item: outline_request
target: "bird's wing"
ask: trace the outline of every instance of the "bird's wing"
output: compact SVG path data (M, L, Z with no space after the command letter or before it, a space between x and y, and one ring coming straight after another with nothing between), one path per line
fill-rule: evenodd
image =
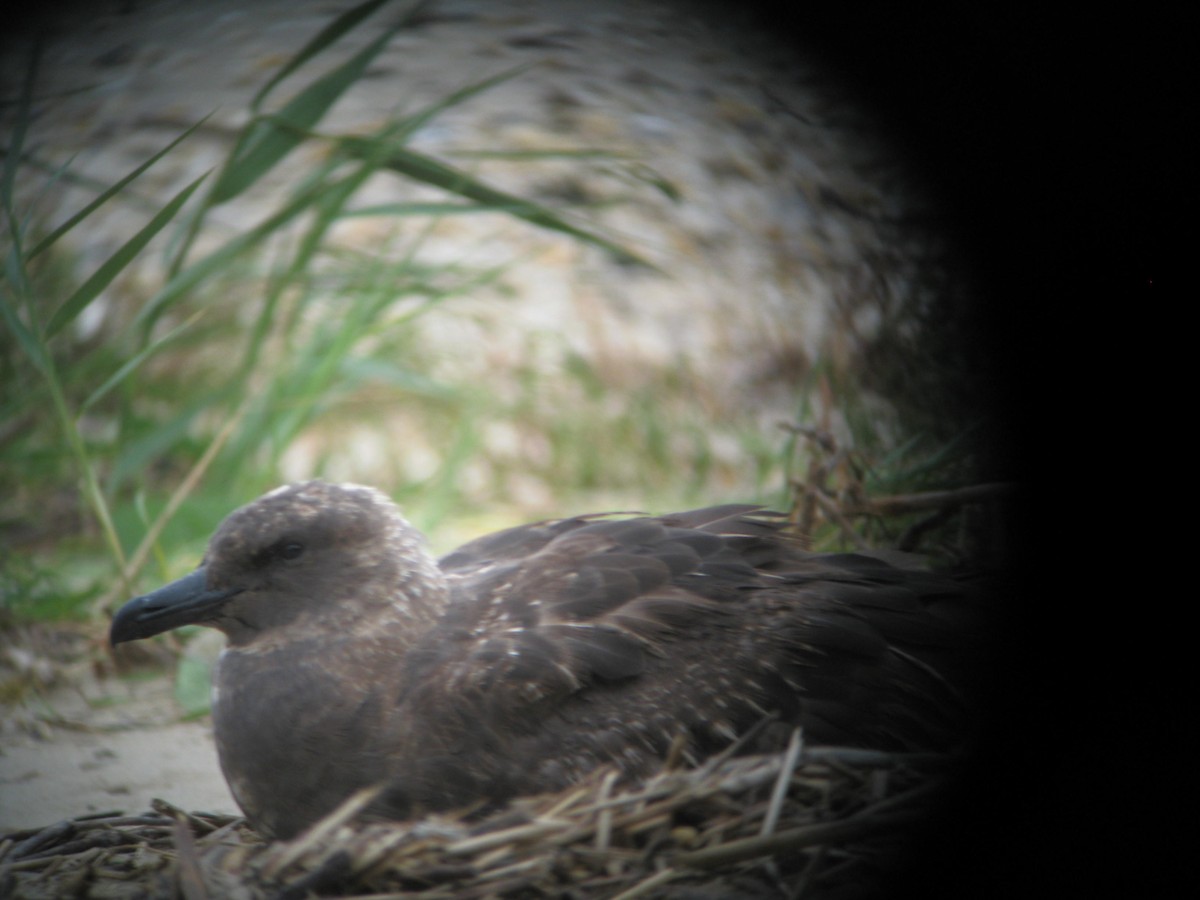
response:
M627 707L657 696L680 717L692 716L702 732L708 720L728 722L736 733L772 707L789 720L805 722L811 738L826 742L882 741L887 746L913 746L938 741L944 711L954 702L938 670L924 661L955 645L954 629L929 613L930 598L959 592L958 586L933 574L900 569L862 554L807 554L783 533L781 518L748 506L710 508L655 518L559 520L489 536L442 561L454 595L449 614L410 657L407 683L416 692L428 691L429 708L456 708L486 719L494 715L506 730L537 729L567 698L654 672L644 690L622 695ZM706 684L675 674L688 671L702 676ZM589 692L588 707L599 701L599 693Z
M682 627L701 618L721 622L729 602L758 586L761 576L737 542L765 541L776 527L747 518L756 507L738 506L699 510L674 516L626 518L584 517L541 523L491 535L456 551L440 561L452 588L450 613L412 656L409 684L436 683L438 691L487 698L509 712L543 707L597 681L614 682L641 674L649 654L661 653L661 644Z

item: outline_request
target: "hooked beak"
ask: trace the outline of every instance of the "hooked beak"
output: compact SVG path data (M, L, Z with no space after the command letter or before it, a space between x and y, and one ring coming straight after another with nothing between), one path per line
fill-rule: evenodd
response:
M241 592L241 588L211 590L207 589L205 568L201 566L194 572L159 589L130 601L117 611L110 628L110 640L113 645L152 636L183 625L199 623L211 618L213 613L232 597Z

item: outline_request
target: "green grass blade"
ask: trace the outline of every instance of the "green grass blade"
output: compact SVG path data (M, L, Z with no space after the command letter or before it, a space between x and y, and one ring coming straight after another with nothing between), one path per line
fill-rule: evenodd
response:
M537 226L562 233L604 249L620 261L655 269L651 263L626 248L598 235L569 223L547 208L484 184L462 170L405 147L397 147L392 150L385 166L400 174L464 197L491 209L500 210ZM347 152L357 156L377 152L373 142L354 137L341 139L340 143Z
M106 481L109 490L114 493L129 479L134 478L151 466L154 460L169 457L170 451L185 440L196 418L207 410L219 406L220 397L206 394L189 398L191 402L181 411L149 432L127 441L122 442L119 453L112 462Z
M49 364L49 360L43 345L34 334L22 321L10 302L7 293L0 295L0 315L22 349L40 371L45 373Z
M209 198L209 204L213 206L226 202L239 195L259 180L279 162L308 137L308 133L345 91L359 80L370 62L388 42L399 26L392 26L357 54L308 86L271 117L258 119L253 125L223 171Z
M482 159L512 161L518 162L562 159L569 160L628 160L633 158L628 155L615 151L594 148L549 148L545 149L501 150L454 150L449 153L452 157L463 159Z
M77 317L145 247L154 236L174 218L178 211L207 177L210 172L205 172L181 191L132 238L123 245L107 260L56 310L45 330L45 339L49 340Z
M417 112L405 117L397 134L402 139L414 133L449 108L459 105L471 98L486 91L503 82L511 79L531 68L531 64L523 64L504 71L496 75L466 86L451 93Z
M155 354L170 342L190 328L203 312L202 310L194 314L185 321L149 346L143 349L127 361L98 388L87 397L80 406L80 412L85 412L106 395L141 365L146 359Z
M0 200L2 200L5 219L13 246L5 258L5 275L18 291L27 296L27 281L24 256L21 246L22 232L14 204L16 175L20 162L27 127L29 121L33 87L40 55L41 41L35 41L30 60L28 74L22 86L3 169L0 173Z
M315 36L282 67L264 85L255 95L250 104L252 110L257 111L270 92L280 83L310 60L314 58L371 15L380 7L386 4L390 0L368 0L338 16ZM409 14L409 18L417 10L422 4L417 4Z
M163 288L145 304L133 324L146 334L161 314L187 292L208 278L222 272L236 259L262 243L289 221L312 207L322 193L328 189L328 185L318 181L254 227L228 241L218 249L174 275Z
M20 243L21 232L15 232L17 226L15 222L10 222L10 226L14 231L10 245L4 259L3 278L10 290L15 291L17 295L23 298L29 296L29 287L25 262ZM15 220L15 213L11 218Z
M188 128L166 146L105 190L90 203L45 237L29 251L27 258L32 259L52 245L60 238L84 220L171 151L203 124L211 116L211 112Z
M524 205L481 205L477 203L431 202L401 202L362 207L344 211L339 214L339 218L355 218L379 216L394 217L417 216L443 216L469 214L476 215L485 211L490 212L513 213Z

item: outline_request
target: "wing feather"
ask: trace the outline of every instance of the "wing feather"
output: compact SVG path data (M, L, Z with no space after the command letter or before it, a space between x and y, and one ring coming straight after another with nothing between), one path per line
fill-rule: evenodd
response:
M629 694L631 720L642 719L683 722L702 740L744 729L766 708L800 719L818 740L837 740L872 731L901 740L937 730L903 705L931 707L942 685L908 652L937 647L948 636L923 611L929 598L945 588L944 580L860 554L808 554L783 532L785 518L753 506L732 505L651 518L575 517L511 529L467 544L441 561L452 587L452 611L429 641L422 675L440 690L476 698L482 720L502 713L517 730L543 727L548 713L594 687L644 677L644 686ZM712 650L729 656L729 666L713 665ZM878 714L878 726L862 718Z

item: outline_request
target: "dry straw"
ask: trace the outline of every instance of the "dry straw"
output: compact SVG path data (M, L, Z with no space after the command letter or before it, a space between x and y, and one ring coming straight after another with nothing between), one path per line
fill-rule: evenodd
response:
M157 800L153 812L137 816L103 814L12 833L0 840L0 894L16 898L85 897L280 898L330 897L411 898L642 898L683 896L702 885L713 896L821 897L851 888L871 892L903 861L907 840L933 809L953 769L954 758L938 754L902 754L829 747L805 747L796 731L787 749L772 755L737 757L726 754L690 771L667 766L640 786L622 786L608 770L560 793L524 798L490 814L437 815L403 822L362 822L357 815L372 797L363 791L304 834L289 842L264 843L242 819L183 811Z

